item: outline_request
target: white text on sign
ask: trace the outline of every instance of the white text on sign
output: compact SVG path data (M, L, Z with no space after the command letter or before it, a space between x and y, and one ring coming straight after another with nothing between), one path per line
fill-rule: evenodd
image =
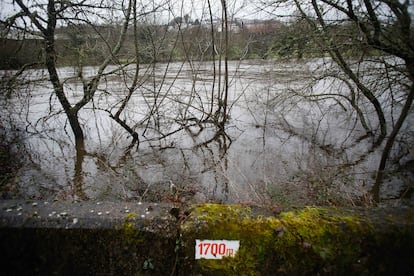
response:
M198 240L197 238L195 248L195 259L222 259L223 256L228 257L234 257L237 252L239 248L240 244L238 240Z

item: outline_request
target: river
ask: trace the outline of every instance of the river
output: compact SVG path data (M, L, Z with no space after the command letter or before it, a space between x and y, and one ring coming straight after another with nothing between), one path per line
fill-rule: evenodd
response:
M369 190L379 159L380 151L369 151L371 140L363 138L365 131L349 104L339 102L333 97L327 97L322 101L312 101L303 96L310 91L315 94L346 93L347 87L338 80L326 79L315 81L320 66L328 63L324 58L300 61L254 60L229 62L225 133L218 133L218 125L211 119L223 99L226 89L224 63L202 62L180 62L140 66L138 85L120 118L131 126L139 135L139 144L127 151L132 138L119 124L110 118L109 113L115 114L127 95L136 68L133 64L125 67L110 66L106 70L93 101L81 110L79 117L86 135L87 153L83 162L81 187L74 187L73 179L76 152L70 127L44 70L28 70L22 79L29 81L14 90L10 98L3 100L3 131L12 131L18 128L20 138L14 149L20 156L23 164L15 176L13 190L8 191L8 197L52 199L69 199L195 202L238 202L259 204L284 203L322 204L361 197ZM59 74L72 105L81 98L83 86L77 68L65 67L59 69ZM371 107L361 100L361 106L370 126L375 126L376 120ZM92 78L99 68L86 66L82 72L85 79ZM399 191L393 179L385 194L394 195ZM3 75L13 73L3 71Z

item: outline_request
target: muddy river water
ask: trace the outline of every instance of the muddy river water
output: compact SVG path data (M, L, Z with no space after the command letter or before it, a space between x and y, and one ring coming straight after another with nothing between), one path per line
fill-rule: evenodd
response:
M139 135L139 144L126 151L131 142L131 136L108 115L114 114L125 99L136 67L132 65L120 69L115 66L108 67L93 101L80 110L79 118L86 135L86 154L83 161L81 186L73 184L75 158L76 154L71 130L44 70L30 70L25 77L32 82L16 89L10 98L3 100L2 118L9 118L3 122L3 131L19 130L19 143L15 146L22 156L23 163L16 176L11 196L56 199L125 200L199 202L213 201L258 203L300 201L323 201L335 196L350 197L362 194L368 190L379 159L378 151L367 153L370 141L358 138L364 136L364 129L351 111L330 98L320 102L301 100L297 91L305 91L317 67L325 61L319 60L294 61L290 62L252 60L229 62L225 133L218 134L218 126L210 119L223 99L226 85L223 64L208 62L182 62L140 66L139 83L120 118L131 126ZM75 76L80 72L75 68L60 68L59 74L72 105L82 97L83 82ZM319 93L341 92L342 87L339 83L320 81L310 88ZM86 79L97 73L97 67L85 67L82 73ZM367 116L368 124L376 124L375 118ZM360 159L355 167L344 166ZM373 110L365 108L367 114Z

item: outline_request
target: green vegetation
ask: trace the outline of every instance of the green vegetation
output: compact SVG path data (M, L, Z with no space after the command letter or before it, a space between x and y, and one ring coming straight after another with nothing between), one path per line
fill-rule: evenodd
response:
M139 61L143 63L162 62L184 60L211 60L213 51L210 25L191 25L186 28L169 30L167 25L150 25L142 23L138 27L136 36L139 49L137 57L134 50L135 36L133 30L129 30L123 47L118 55L111 58L113 64ZM284 23L276 21L259 21L249 28L242 28L230 32L228 59L302 58L320 56L325 54L315 42L315 35L302 19L295 22ZM110 54L110 49L116 46L116 37L119 33L122 26L114 25L70 25L56 29L56 40L57 62L59 66L73 66L98 65ZM3 38L0 42L0 69L17 69L26 64L43 63L44 57L43 42L39 39L30 39L20 40ZM343 32L337 40L351 39L357 35L351 28L344 25L340 25L332 29L332 33ZM221 47L223 36L216 31L215 35L216 51ZM350 55L357 54L359 50L354 48L352 44L346 42L347 51Z
M281 213L278 217L266 217L256 214L254 209L247 206L206 204L194 208L191 219L183 224L182 232L191 236L186 239L190 243L194 238L205 239L219 239L240 240L240 249L234 258L224 258L220 261L202 259L197 262L202 273L207 272L216 275L268 275L273 272L282 275L300 275L320 273L332 273L342 275L348 273L367 274L384 273L384 271L405 271L409 262L405 254L410 248L414 248L413 234L403 229L382 233L376 228L375 220L371 217L365 217L358 211L343 211L314 207L308 207L298 210ZM384 252L383 246L393 241L398 243L390 247L390 252L394 252L392 248L398 248L402 251L397 257L387 253L380 256L377 252ZM383 262L389 266L385 267L378 265ZM193 237L195 231L198 237ZM399 267L402 262L408 262Z
M125 216L124 221L121 227L122 232L123 232L126 243L130 246L135 246L140 244L144 241L143 239L140 235L140 231L136 230L136 224L135 226L137 215L134 211Z

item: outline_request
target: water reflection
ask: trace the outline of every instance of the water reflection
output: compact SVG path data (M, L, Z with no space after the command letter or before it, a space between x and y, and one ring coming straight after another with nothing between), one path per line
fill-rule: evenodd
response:
M223 106L216 92L210 63L199 63L198 67L189 67L182 64L157 65L156 71L147 70L142 80L132 94L124 78L108 78L100 87L100 94L78 114L87 140L85 145L73 142L67 123L47 81L40 81L19 91L8 101L3 101L2 117L25 126L25 155L30 157L18 173L19 193L24 197L92 199L200 202L213 201L266 203L270 200L289 200L288 193L302 197L313 196L316 190L335 185L340 186L342 193L360 189L375 169L378 154L372 153L350 171L340 164L354 160L367 151L365 140L354 145L350 142L354 136L360 136L364 129L355 124L349 130L349 122L355 119L352 115L341 113L330 104L324 105L299 102L286 96L287 92L301 86L309 73L307 67L314 66L312 62L300 65L287 63L245 61L231 63L227 109L223 112ZM74 99L80 97L81 83L72 80L64 83ZM61 76L70 79L74 73L72 68L61 68ZM39 70L34 70L31 77L41 79L45 75ZM85 75L92 75L96 68L85 69ZM171 182L176 186L175 192L171 190Z

